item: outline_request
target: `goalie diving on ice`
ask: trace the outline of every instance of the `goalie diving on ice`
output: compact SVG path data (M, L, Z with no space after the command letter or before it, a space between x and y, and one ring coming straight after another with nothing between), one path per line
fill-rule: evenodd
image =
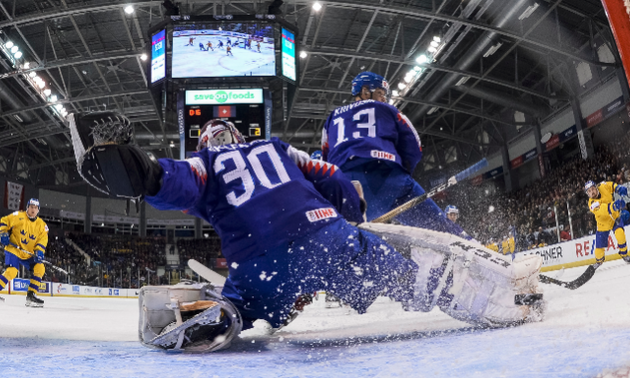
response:
M452 317L481 327L504 327L543 319L544 301L526 305L516 299L536 293L541 260L537 255L509 261L476 244L454 235L412 227L364 223L361 201L352 183L336 165L317 160L276 138L247 143L231 122L211 120L202 128L198 151L186 160L152 159L133 142L132 133L118 133L130 124L124 116L114 113L89 113L70 116L78 168L85 179L113 198L143 198L158 210L181 210L208 221L219 235L230 273L219 296L211 300L205 288L195 288L197 294L182 299L174 288L144 287L141 302L140 340L147 346L196 352L226 349L240 331L251 328L255 320L265 320L274 328L279 328L290 318L294 304L301 295L321 290L330 292L362 315L379 296L391 297L409 311L429 311L436 306ZM94 134L96 128L107 135L122 135L98 141ZM109 134L103 128L113 128Z

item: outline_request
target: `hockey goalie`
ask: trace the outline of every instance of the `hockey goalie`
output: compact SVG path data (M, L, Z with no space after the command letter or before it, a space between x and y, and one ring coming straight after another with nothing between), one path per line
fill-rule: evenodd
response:
M207 352L227 348L240 331L250 328L255 320L264 319L274 328L280 327L292 318L294 304L301 295L320 290L329 291L360 314L365 313L378 296L387 296L401 303L406 311L429 311L436 307L455 318L481 327L504 327L542 319L544 307L538 288L538 276L542 260L536 255L509 261L477 244L450 234L403 226L363 223L364 205L352 184L335 165L311 160L309 156L276 138L247 143L232 123L220 120L209 121L202 129L197 153L185 160L161 159L157 162L134 144L130 122L122 115L110 112L69 115L70 126L79 172L87 182L114 198L143 198L155 208L163 210L182 210L210 222L222 240L222 251L228 262L229 275L221 292L210 286L198 285L142 288L140 295L140 340L145 345L162 349Z

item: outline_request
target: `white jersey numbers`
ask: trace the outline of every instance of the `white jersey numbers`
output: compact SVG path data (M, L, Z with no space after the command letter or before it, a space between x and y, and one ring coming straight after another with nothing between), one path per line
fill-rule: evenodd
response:
M225 153L219 155L215 161L214 166L214 171L218 174L225 169L224 161L228 160L232 160L236 168L233 170L223 174L223 178L226 184L238 179L242 180L242 185L244 189L244 193L239 196L236 195L234 191L227 194L226 198L228 203L236 207L244 203L250 199L254 191L255 186L251 175L242 156L239 151L234 151Z
M352 119L353 121L353 125L349 126L347 131L344 118L340 117L335 118L333 122L337 128L337 139L335 146L340 144L349 140L346 134L351 134L353 139L359 139L364 137L368 137L372 138L376 137L376 125L375 108L367 108L355 113ZM359 122L363 120L367 122Z
M253 170L254 175L265 188L271 189L287 182L291 180L277 152L272 144L266 144L252 149L247 158ZM225 168L224 161L231 160L234 162L235 169L223 173L223 180L227 184L235 180L240 179L244 192L238 196L233 190L226 195L227 202L236 207L240 206L251 198L254 192L255 187L255 183L251 173L239 150L220 154L215 161L213 167L216 174L220 174ZM264 166L260 160L260 155L267 155L272 164ZM273 184L267 172L272 166L274 171L271 177L277 177L279 181Z

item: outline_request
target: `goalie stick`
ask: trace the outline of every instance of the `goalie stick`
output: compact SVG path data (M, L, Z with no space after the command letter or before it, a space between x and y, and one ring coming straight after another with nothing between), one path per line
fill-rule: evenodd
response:
M381 216L371 221L371 223L387 223L395 217L404 212L418 205L427 199L467 178L479 170L488 166L487 160L485 158L457 174L449 178L447 182L435 187L421 196L416 197Z
M539 277L539 281L543 283L557 285L566 288L570 290L574 290L580 287L590 280L594 276L596 269L601 265L599 264L589 265L584 273L574 280L568 282L562 281L540 274Z
M188 266L197 274L211 283L216 286L224 286L226 279L227 278L215 272L201 263L193 259L188 259Z

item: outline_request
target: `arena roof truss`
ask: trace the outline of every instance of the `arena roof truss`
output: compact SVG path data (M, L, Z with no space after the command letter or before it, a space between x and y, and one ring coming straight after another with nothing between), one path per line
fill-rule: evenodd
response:
M394 90L392 102L408 116L422 137L425 157L421 171L457 171L490 154L496 153L511 139L558 111L619 71L619 59L606 17L599 0L464 0L406 0L320 1L321 9L313 9L314 1L287 0L276 2L285 20L298 26L297 50L305 55L299 62L298 86L283 123L272 125L272 133L309 152L319 148L323 122L334 108L353 101L350 95L350 81L360 72L369 70L385 76ZM180 156L171 142L177 138L177 126L162 122L157 106L147 87L143 54L147 54L147 30L167 16L163 1L47 0L11 0L0 3L0 44L12 41L23 54L17 65L0 52L0 173L5 177L59 190L86 190L75 170L68 128L58 109L63 106L66 112L117 110L127 115L135 125L138 144L158 157ZM235 0L221 1L189 0L178 3L180 14L209 15L267 13L270 2ZM57 100L53 102L29 78L39 76ZM582 83L575 68L588 66L593 78ZM131 4L133 12L125 12Z

